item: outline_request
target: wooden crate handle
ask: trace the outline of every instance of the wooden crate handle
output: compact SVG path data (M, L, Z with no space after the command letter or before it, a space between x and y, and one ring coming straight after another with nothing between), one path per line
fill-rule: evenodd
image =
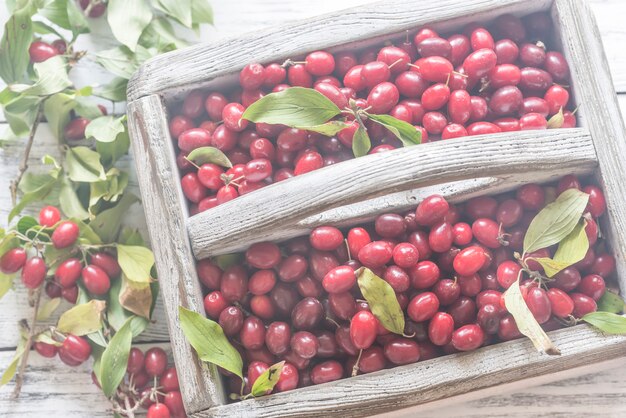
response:
M584 128L521 132L461 138L443 141L371 155L351 160L271 185L196 215L188 219L187 228L194 254L198 259L243 250L255 242L284 240L298 235L328 220L319 215L332 209L411 189L473 178L500 177L515 181L515 175L525 182L540 181L569 172L587 173L597 166L597 159L590 133ZM345 223L359 218L359 213L343 210L340 218L333 221ZM396 207L383 207L382 211L391 211ZM369 215L374 214L377 208L371 208Z

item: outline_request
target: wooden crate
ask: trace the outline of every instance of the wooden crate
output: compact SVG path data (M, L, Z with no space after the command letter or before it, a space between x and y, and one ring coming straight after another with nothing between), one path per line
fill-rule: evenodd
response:
M357 377L228 405L217 368L199 362L178 325L178 305L203 313L202 295L195 268L195 259L242 250L254 242L285 239L300 235L321 224L349 225L372 219L377 213L413 208L424 196L437 192L456 202L478 195L508 191L525 182L547 182L569 173L594 175L607 193L608 220L603 227L616 257L620 288L626 292L626 209L621 200L626 196L624 128L596 24L588 6L582 0L390 0L246 35L216 44L204 44L160 56L144 64L128 85L129 123L141 190L170 328L173 349L186 408L191 417L232 416L363 416L411 407L416 408L477 392L495 394L499 387L522 382L543 382L603 364L614 365L626 351L626 337L607 337L585 325L549 333L561 350L561 357L538 354L527 339L521 339ZM579 128L508 133L442 141L359 158L328 167L265 188L189 218L181 188L173 144L169 134L167 108L195 88L217 88L234 84L240 69L251 61L265 63L298 57L312 50L358 48L400 38L426 24L444 32L474 21L486 21L504 13L522 15L550 9L564 53L570 64L575 99L579 106Z

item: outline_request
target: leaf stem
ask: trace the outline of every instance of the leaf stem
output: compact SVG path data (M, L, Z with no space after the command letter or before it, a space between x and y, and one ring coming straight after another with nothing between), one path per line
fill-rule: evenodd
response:
M24 379L24 375L28 360L29 355L35 334L35 329L41 297L41 286L35 292L35 296L32 319L30 326L27 340L25 346L25 350L20 362L19 371L16 377L16 382L13 394L13 398L18 398L20 394Z
M35 119L30 131L28 139L21 162L18 169L18 173L16 177L12 181L10 185L10 189L12 201L12 206L16 206L17 200L17 192L18 186L23 176L28 168L28 161L34 140L35 135L42 115L44 100L39 105Z

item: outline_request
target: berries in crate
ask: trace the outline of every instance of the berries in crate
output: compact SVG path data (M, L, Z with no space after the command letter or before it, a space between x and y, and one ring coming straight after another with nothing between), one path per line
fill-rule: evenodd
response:
M420 405L499 385L559 374L590 363L607 365L624 350L623 260L616 248L624 248L623 210L617 197L625 191L616 174L622 170L612 155L621 155L623 128L592 19L576 0L510 2L498 9L488 2L382 3L214 45L178 53L147 63L129 85L129 121L140 166L139 176L171 327L184 402L190 415L359 416Z

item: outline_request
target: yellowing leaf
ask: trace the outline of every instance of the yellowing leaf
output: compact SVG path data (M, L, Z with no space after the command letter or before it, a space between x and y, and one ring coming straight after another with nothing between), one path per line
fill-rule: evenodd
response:
M366 299L373 314L387 330L401 335L404 333L405 323L404 315L392 287L384 280L375 275L370 269L362 267L355 272L357 276L357 282L365 299Z
M509 288L504 294L505 306L514 318L520 332L529 338L538 351L542 351L550 355L560 355L559 349L555 346L536 320L526 304L523 298L519 284L519 277Z
M59 306L61 302L61 298L55 298L47 300L40 308L37 313L37 321L44 321L50 318L50 317Z
M586 232L585 233L586 221L577 223L579 224L560 242L557 250L554 256L554 260L559 262L570 263L567 265L572 265L582 260L585 256L589 248L589 241Z
M558 113L557 113L551 117L548 121L547 128L550 129L555 129L560 128L563 126L564 122L564 116L562 107L561 107Z
M154 256L151 250L145 247L124 245L118 244L117 249L118 262L122 270L129 280L142 283L150 283L150 271L154 263Z
M227 370L243 379L243 362L240 354L229 342L219 324L195 312L179 306L179 314L180 326L187 339L196 351L200 360L214 364Z
M207 163L211 163L230 168L232 165L231 161L228 158L222 151L217 148L208 146L204 147L197 148L190 152L186 159L193 162L198 165L201 165Z
M124 274L121 279L122 280L121 289L119 295L119 302L122 307L135 314L145 318L150 318L150 312L152 304L152 295L149 283L141 283L128 280Z
M8 275L4 273L0 272L0 299L12 288L13 284L13 280L16 274L12 274Z
M105 301L95 300L75 306L61 315L57 327L60 332L77 335L78 336L86 335L97 331L102 328L102 313L106 305Z
M523 245L524 253L528 254L540 249L545 248L558 243L570 234L579 222L588 201L589 195L582 192L576 189L568 189L562 193L554 202L548 205L538 213L532 221L525 235Z
M253 385L251 390L251 394L255 397L261 396L265 395L271 391L275 386L277 384L281 374L285 361L282 361L271 366L257 378Z

